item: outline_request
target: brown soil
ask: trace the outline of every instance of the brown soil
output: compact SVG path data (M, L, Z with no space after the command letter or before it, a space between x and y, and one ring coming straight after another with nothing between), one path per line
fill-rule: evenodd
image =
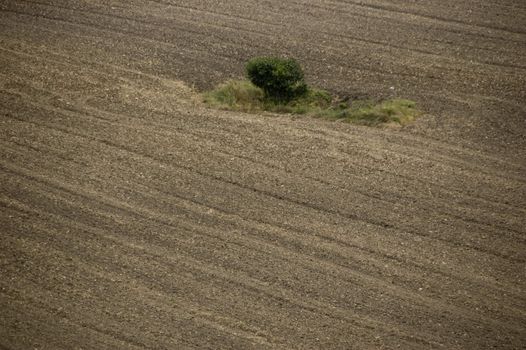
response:
M9 0L0 2L0 349L183 349L187 348L384 349L518 349L526 344L526 77L526 6L522 0L484 1L429 0L297 1L129 0L125 1ZM246 59L263 53L295 56L305 68L309 82L343 96L402 97L416 100L428 113L404 129L378 129L297 117L219 112L203 108L195 91L241 74Z

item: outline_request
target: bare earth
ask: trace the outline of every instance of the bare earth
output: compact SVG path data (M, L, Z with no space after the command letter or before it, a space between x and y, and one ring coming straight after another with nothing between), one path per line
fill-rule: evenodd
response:
M332 0L259 1L93 0L2 0L0 10L0 349L522 349L526 343L526 6L523 0L484 1L480 0ZM379 129L293 116L256 115L208 110L196 93L228 78L242 76L245 60L261 54L292 55L305 67L309 83L345 97L403 97L416 100L427 113L410 127Z

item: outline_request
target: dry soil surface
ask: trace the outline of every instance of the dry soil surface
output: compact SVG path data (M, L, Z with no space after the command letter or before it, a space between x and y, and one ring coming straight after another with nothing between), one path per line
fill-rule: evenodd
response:
M526 343L526 102L526 4L521 0L484 1L480 0L345 0L245 1L107 0L1 0L0 13L0 349L490 349L521 349ZM427 113L408 128L378 129L292 116L256 115L208 110L196 92L243 73L243 62L262 53L296 57L305 68L309 82L344 97L404 97L416 100Z

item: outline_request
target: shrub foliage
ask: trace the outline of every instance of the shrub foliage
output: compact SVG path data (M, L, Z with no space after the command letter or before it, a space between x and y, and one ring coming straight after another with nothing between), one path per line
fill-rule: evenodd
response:
M266 97L273 100L283 102L287 102L301 96L305 95L308 89L304 81L304 76L300 65L293 59L285 59L273 57L258 57L248 61L246 65L246 72L249 79L254 85L262 89Z

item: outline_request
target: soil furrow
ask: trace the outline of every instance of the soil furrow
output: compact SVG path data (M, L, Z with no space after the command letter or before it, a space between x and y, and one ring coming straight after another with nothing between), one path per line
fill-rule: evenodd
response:
M343 244L343 242L336 242L339 244ZM148 216L145 216L146 219Z
M238 181L226 179L222 176L202 173L199 169L191 166L174 163L168 166L180 168L187 170L213 180L241 188L250 192L254 191L264 196L286 201L300 206L304 206L314 210L329 213L353 220L363 220L360 215L350 213L332 209L322 205L315 204L309 201L302 199L295 199L274 193L274 192L245 185ZM508 254L504 254L478 245L461 241L450 241L450 238L438 238L433 235L426 234L421 232L409 229L403 226L393 225L387 221L370 219L366 221L380 227L390 227L399 230L404 230L418 236L429 237L458 246L473 249L507 259L522 261L522 259ZM119 148L129 152L137 154L134 149L100 138L91 138L106 145ZM156 161L160 161L157 155L142 154L138 153L142 157L150 158ZM68 133L73 131L60 127L53 126L51 128ZM86 137L84 133L73 132L77 136Z

